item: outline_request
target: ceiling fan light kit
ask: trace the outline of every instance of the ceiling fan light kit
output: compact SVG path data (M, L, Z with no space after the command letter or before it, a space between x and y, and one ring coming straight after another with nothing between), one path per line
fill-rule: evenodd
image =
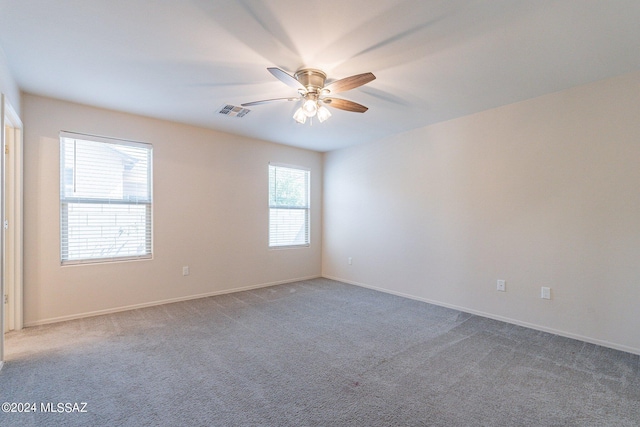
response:
M359 74L335 81L325 86L327 75L320 70L309 68L304 68L291 75L275 66L267 70L275 77L287 85L297 90L300 96L296 98L281 98L258 101L240 104L244 107L279 101L295 101L304 100L303 105L294 112L293 118L297 123L304 124L308 118L317 117L321 123L331 117L331 112L324 105L352 112L365 113L368 108L360 104L345 99L328 97L329 95L350 90L363 85L375 79L372 73Z

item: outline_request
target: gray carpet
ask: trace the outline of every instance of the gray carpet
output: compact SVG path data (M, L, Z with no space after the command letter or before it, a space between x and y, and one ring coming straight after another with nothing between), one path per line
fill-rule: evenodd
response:
M475 426L640 426L640 357L605 348L329 280L319 279L26 329L6 334L7 363L0 373L0 402L34 402L37 413L0 413L0 426ZM86 402L86 413L41 413L40 403L76 403Z

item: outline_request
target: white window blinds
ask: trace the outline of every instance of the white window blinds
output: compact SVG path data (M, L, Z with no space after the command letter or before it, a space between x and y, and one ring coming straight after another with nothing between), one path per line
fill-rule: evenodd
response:
M62 132L60 136L60 180L61 258L63 264L74 263L143 258L150 258L152 253L152 148L150 144L133 142Z
M310 215L309 191L310 185L310 171L275 165L269 165L269 247L308 246L310 241L309 233Z

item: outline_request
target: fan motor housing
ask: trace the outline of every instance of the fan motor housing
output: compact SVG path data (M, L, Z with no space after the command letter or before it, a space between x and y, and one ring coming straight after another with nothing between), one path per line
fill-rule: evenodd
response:
M324 86L326 78L326 74L320 70L314 69L308 69L304 68L297 71L294 76L307 90L309 92L316 93L320 91Z

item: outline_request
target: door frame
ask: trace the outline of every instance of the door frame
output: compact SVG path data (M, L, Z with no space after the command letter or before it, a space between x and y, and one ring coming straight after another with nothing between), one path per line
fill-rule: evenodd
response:
M2 220L0 224L2 259L0 270L1 293L2 299L0 306L0 322L2 333L0 337L0 369L4 360L4 350L5 312L4 295L10 295L9 304L5 305L9 314L8 327L12 330L19 330L23 328L23 200L23 125L21 119L4 94L0 98L0 115L2 156L1 169L2 194L0 206Z

